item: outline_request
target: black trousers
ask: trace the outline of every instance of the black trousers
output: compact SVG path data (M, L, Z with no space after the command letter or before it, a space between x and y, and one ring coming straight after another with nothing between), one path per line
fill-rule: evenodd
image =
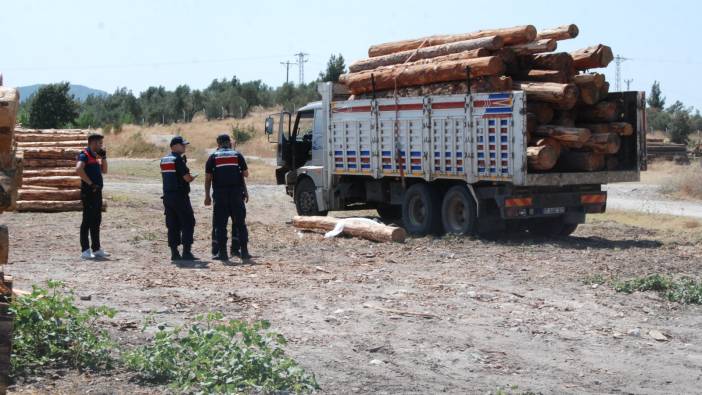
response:
M227 224L230 217L233 218L233 227L236 231L241 246L248 244L248 231L246 225L246 209L243 197L243 190L240 188L228 188L226 189L215 189L213 194L214 206L214 218L215 238L219 246L226 249L227 241Z
M169 247L176 247L180 245L189 246L193 245L193 238L195 223L195 219L188 193L178 192L176 193L166 193L163 197L165 219L168 232L168 243Z
M239 251L240 245L237 227L234 225L235 221L234 215L229 217L232 219L231 240L231 247L230 252ZM216 233L215 220L214 211L213 209L212 232L212 255L217 255L219 252L219 244L217 240Z
M102 191L95 192L90 189L81 189L81 199L83 208L82 215L82 220L80 228L80 237L81 251L88 250L92 246L92 250L96 251L101 248L100 241L100 230L102 210Z

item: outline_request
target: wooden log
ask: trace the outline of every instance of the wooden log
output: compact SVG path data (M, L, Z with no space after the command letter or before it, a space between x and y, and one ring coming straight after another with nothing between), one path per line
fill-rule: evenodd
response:
M68 159L77 160L77 156L82 151L79 149L55 148L23 148L21 151L25 159Z
M63 141L75 141L80 140L80 137L75 134L60 134L46 133L48 134L40 133L35 134L33 133L29 134L24 134L16 133L15 137L15 141L20 142L40 142ZM87 135L84 141L84 145L87 145Z
M588 73L584 74L578 74L572 77L573 81L576 85L586 84L590 83L595 85L596 87L600 88L605 84L606 80L604 75L599 73Z
M617 156L615 155L606 155L605 160L605 168L609 171L614 171L618 170L619 165L619 161Z
M450 81L460 81L466 79L466 68L470 67L471 77L477 77L502 74L504 66L499 57L492 56L481 58L443 62L435 64L427 64L403 67L399 73L394 70L384 70L377 73L351 73L344 76L344 83L353 94L372 92L371 75L375 78L375 90L383 90L411 86Z
M553 125L542 125L537 128L535 135L539 137L552 137L560 142L573 143L581 146L590 138L591 134L590 130L583 128L568 127Z
M80 200L75 201L17 201L17 211L24 212L59 212L78 211L82 211L82 204ZM102 205L102 211L106 211L107 203L104 199Z
M75 135L77 139L85 138L86 140L91 131L86 129L37 129L20 127L15 130L19 134L41 134L45 135L52 134L64 135L69 134Z
M549 146L553 148L555 152L556 157L559 157L562 151L562 147L561 143L557 140L551 137L547 137L543 138L537 139L534 145L538 147L541 146Z
M564 170L575 171L598 171L603 169L605 165L604 155L598 153L582 151L569 151L563 153L559 159L558 166Z
M63 168L55 169L57 168L36 169L24 170L22 174L23 178L39 177L50 176L73 176L77 175L76 170L74 166L70 168Z
M403 51L412 50L422 47L429 47L449 43L493 36L497 36L501 38L505 45L514 45L529 42L534 40L536 36L536 30L534 26L530 25L507 28L483 30L470 33L450 35L438 35L407 40L386 43L370 46L368 53L368 57L375 57Z
M9 252L9 231L7 225L0 225L0 265L4 265L8 264Z
M580 93L579 102L586 105L593 105L601 100L601 94L605 81L604 75L600 74L580 74L573 77L573 82L578 86Z
M590 129L592 133L615 133L621 136L629 136L633 134L633 128L631 124L626 122L612 122L610 123L599 123L579 124L576 126Z
M475 58L482 52L482 56L487 56L484 51L471 52L480 49L489 50L495 50L501 48L503 45L502 39L496 36L492 36L471 40L461 41L413 50L399 52L377 57L373 57L359 60L353 63L349 67L349 71L352 73L376 69L383 66L388 66L404 64L407 62L423 60L471 51L470 54L465 54L459 59Z
M524 74L520 74L518 79L531 82L543 82L562 83L564 84L569 82L569 78L563 71L555 70L545 70L533 69Z
M0 129L4 128L8 128L14 131L16 120L16 116L19 105L20 97L17 89L8 87L0 86Z
M24 159L22 162L24 168L32 169L33 168L59 168L76 167L76 160L60 159Z
M57 148L80 149L84 148L88 143L84 140L76 140L74 141L56 141L26 142L17 142L16 146L19 148Z
M29 190L45 190L54 191L61 190L60 188L56 187L51 187L36 185L24 185L20 188L22 189Z
M577 25L573 24L564 25L553 28L542 30L537 33L537 40L540 39L565 40L574 38L578 36L579 32Z
M77 176L55 176L35 177L23 178L22 183L23 186L29 186L33 185L63 188L79 188L81 184L81 178Z
M397 242L404 242L406 236L406 231L402 228L378 224L371 224L365 221L354 221L351 219L344 219L344 225L343 234L375 241L384 242L392 241ZM292 222L293 226L297 228L304 229L331 231L335 228L338 222L342 220L332 217L310 216L294 216Z
M614 133L592 133L590 139L584 143L584 147L592 150L593 152L605 154L614 154L618 152L621 144L620 138L618 134Z
M527 113L527 130L528 136L527 141L530 142L539 125L538 118L536 114L532 113Z
M577 117L578 122L583 123L593 123L612 122L617 121L620 117L620 115L617 103L614 102L602 101L593 106L586 106L578 108Z
M527 162L530 169L540 171L550 170L554 167L558 159L555 149L549 145L542 145L540 146L533 146L527 147Z
M595 46L590 47L571 52L571 56L573 57L573 65L576 70L584 70L594 68L606 67L614 58L611 48L605 45L600 44Z
M528 99L552 103L561 109L570 109L574 107L578 98L578 92L577 87L573 84L560 84L554 83L532 82L515 81L512 89L525 91Z
M442 95L465 94L468 92L466 81L451 81L446 82L415 86L398 88L397 93L397 97L410 97L434 95ZM486 76L471 79L471 93L502 92L511 90L512 84L512 78L503 76ZM385 90L375 92L375 98L392 98L395 94L395 90ZM372 93L363 93L353 96L354 99L370 99L373 97Z
M39 201L72 201L81 199L81 193L80 189L60 190L51 190L29 189L20 189L19 192L18 199L22 201L34 200Z
M14 211L19 187L21 183L21 177L22 171L21 167L12 167L10 168L5 168L0 171L0 212L7 211Z
M575 127L575 114L573 110L556 110L553 118L551 124L559 126L570 127Z
M525 67L537 69L554 70L560 71L570 76L574 74L573 59L569 53L563 52L558 53L540 54L520 57L520 62L524 68Z
M537 118L539 124L548 124L553 119L554 115L554 111L551 105L547 103L538 101L528 100L527 103L527 108L528 112L535 114Z
M610 84L606 80L600 90L600 100L606 100L608 96L609 92Z
M507 47L514 51L518 55L529 55L546 52L552 52L556 50L557 46L557 41L553 39L542 39L531 42Z

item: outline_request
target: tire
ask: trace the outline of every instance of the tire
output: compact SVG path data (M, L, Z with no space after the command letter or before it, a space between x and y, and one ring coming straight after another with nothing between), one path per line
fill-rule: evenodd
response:
M385 222L395 222L401 220L402 216L402 205L393 205L381 203L377 207L376 209L380 218Z
M319 211L316 199L315 186L313 181L309 178L305 177L298 182L294 190L294 201L298 215L305 216L326 216L328 211Z
M444 231L449 234L470 235L474 235L477 230L477 207L474 199L465 185L457 185L450 188L444 196L442 204L441 213L442 223Z
M579 224L575 223L573 224L563 224L563 225L559 233L559 235L564 236L569 236L573 233L574 233L577 228Z
M429 234L440 234L442 229L441 224L441 201L437 191L431 185L424 183L418 183L409 187L405 192L403 197L402 212L402 218L404 226L408 233L415 235L421 236Z

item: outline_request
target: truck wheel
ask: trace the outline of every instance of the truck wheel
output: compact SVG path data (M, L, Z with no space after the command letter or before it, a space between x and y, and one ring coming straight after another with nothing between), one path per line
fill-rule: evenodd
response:
M408 233L416 235L437 234L441 232L441 202L437 192L431 185L424 183L418 183L409 187L405 193L403 198L402 211L402 218L404 226Z
M385 222L394 222L402 219L402 205L396 205L384 204L380 203L376 209L381 219Z
M572 224L568 223L570 224L563 224L563 225L559 233L562 236L569 236L573 233L574 233L578 226L578 224L576 223Z
M450 234L471 235L475 233L477 228L477 213L476 204L467 187L461 185L457 185L450 188L444 196L441 211L442 223L445 231Z
M294 191L294 201L298 215L305 216L326 216L328 211L319 211L316 199L315 188L314 182L309 178L305 177L296 184Z

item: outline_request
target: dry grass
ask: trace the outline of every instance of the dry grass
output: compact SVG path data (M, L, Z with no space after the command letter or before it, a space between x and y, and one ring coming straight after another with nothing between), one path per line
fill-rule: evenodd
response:
M121 178L136 178L155 181L161 181L161 176L157 160L153 159L141 159L118 158L110 160L109 176ZM268 161L256 159L249 159L247 163L250 175L247 181L253 184L275 184L275 167ZM193 173L198 173L204 178L204 161L196 159L188 160L188 165Z
M256 108L245 119L231 119L207 121L204 117L196 117L192 122L168 125L157 125L145 127L138 125L125 125L122 132L118 134L106 134L106 145L110 151L118 154L113 156L156 158L168 152L169 135L183 135L191 144L188 150L188 156L204 160L208 149L216 147L216 136L222 133L230 134L234 126L244 129L252 128L255 132L251 139L245 143L240 144L236 147L246 156L255 156L265 158L275 157L276 146L267 141L267 137L263 132L264 120L269 114L279 111L278 109L266 109ZM134 154L134 147L139 145L134 141L153 146L144 154Z
M667 241L687 241L695 243L702 242L702 220L693 218L669 215L641 213L630 211L608 210L605 214L591 215L587 217L587 222L594 223L610 221L630 226L633 226L655 231L660 234L662 240Z
M661 186L660 191L666 194L685 199L697 199L702 200L702 167L699 163L687 166L680 166L670 167L671 165L661 166L662 170L659 171L658 182Z

